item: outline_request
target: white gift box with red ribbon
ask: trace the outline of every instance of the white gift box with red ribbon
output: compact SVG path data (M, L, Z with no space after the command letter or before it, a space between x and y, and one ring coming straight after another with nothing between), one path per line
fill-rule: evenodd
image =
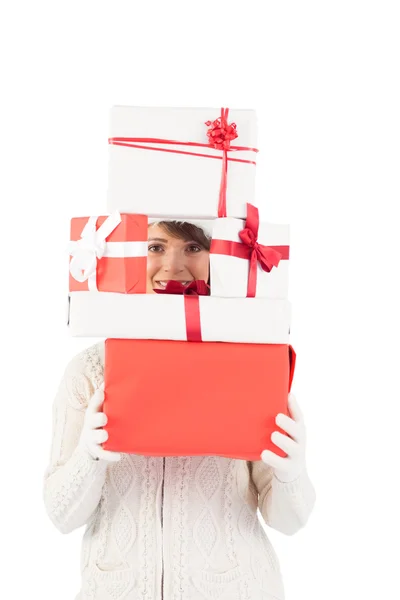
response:
M114 106L110 113L109 142L109 162L107 204L107 211L143 213L151 217L192 218L212 218L229 216L239 218L246 217L246 202L254 202L257 147L257 124L255 111L214 108L179 108Z
M213 233L210 254L210 278L211 296L234 298L256 297L261 298L288 298L289 266L289 239L290 229L289 225L258 221L258 211L254 206L248 205L248 220L228 218L216 219L213 224Z
M87 337L139 339L181 340L209 342L256 343L288 344L291 315L291 303L287 300L264 298L219 298L208 296L190 296L167 294L125 294L110 292L101 292L95 293L90 292L71 292L69 296L69 327L71 335L77 337Z

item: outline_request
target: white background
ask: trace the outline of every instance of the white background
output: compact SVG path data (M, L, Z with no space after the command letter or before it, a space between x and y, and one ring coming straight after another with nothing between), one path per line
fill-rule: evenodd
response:
M79 554L83 529L64 537L49 522L42 503L42 477L50 450L51 403L66 363L79 350L95 340L70 338L65 323L67 260L65 253L71 215L96 214L106 209L108 112L113 104L255 108L259 117L258 200L265 218L291 224L290 298L293 304L292 342L299 354L293 390L305 414L308 434L308 467L317 491L317 504L306 528L291 538L269 530L282 565L288 600L382 599L399 597L399 390L399 220L400 99L399 86L399 4L394 1L253 1L151 2L91 1L2 3L0 16L1 96L1 329L2 567L0 596L5 599L73 600L79 588Z

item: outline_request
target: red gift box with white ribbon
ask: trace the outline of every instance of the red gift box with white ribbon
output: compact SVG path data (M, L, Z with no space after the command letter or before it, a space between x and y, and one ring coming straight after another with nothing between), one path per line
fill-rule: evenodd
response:
M131 214L121 214L116 211L108 216L75 217L71 219L71 240L67 247L70 255L69 271L69 286L70 292L83 292L88 290L92 292L118 292L126 294L140 294L146 292L146 283L148 223L147 215Z

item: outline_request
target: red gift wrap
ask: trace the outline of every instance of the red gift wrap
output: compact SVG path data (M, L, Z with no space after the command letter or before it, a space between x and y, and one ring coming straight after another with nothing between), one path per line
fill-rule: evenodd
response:
M288 393L291 389L296 356L292 346L285 344L233 344L213 342L198 342L151 340L106 339L105 345L105 398L103 408L108 418L106 429L110 437L103 445L106 450L153 456L213 455L249 460L261 460L261 452L267 448L282 456L287 455L270 440L271 433L276 430L283 432L275 423L275 417L280 412L288 414Z
M70 265L69 286L70 291L84 291L93 290L101 292L116 292L132 294L146 293L148 222L147 215L129 214L118 214L117 225L105 238L103 248L96 238L96 234L109 217L105 216L93 217L79 217L71 219ZM79 261L83 268L90 263L91 275L80 281L73 277L71 273L71 265L74 260ZM86 231L86 237L80 237L89 223L93 223L93 231Z

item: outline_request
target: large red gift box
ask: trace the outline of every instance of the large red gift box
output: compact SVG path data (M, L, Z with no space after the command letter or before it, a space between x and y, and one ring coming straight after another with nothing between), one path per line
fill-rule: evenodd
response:
M102 445L105 449L119 452L155 456L216 455L248 460L260 460L263 449L269 449L281 456L287 455L270 440L273 430L283 431L275 424L275 417L280 412L288 415L288 396L293 378L296 354L289 344L252 344L155 340L107 339L105 343L105 396L103 409L109 419L105 427L109 435L108 440Z
M83 291L116 292L128 294L141 294L146 292L146 284L148 225L148 219L146 215L136 214L121 214L117 212L108 216L72 218L69 249L70 258L69 288L70 292ZM86 277L82 272L86 270Z

